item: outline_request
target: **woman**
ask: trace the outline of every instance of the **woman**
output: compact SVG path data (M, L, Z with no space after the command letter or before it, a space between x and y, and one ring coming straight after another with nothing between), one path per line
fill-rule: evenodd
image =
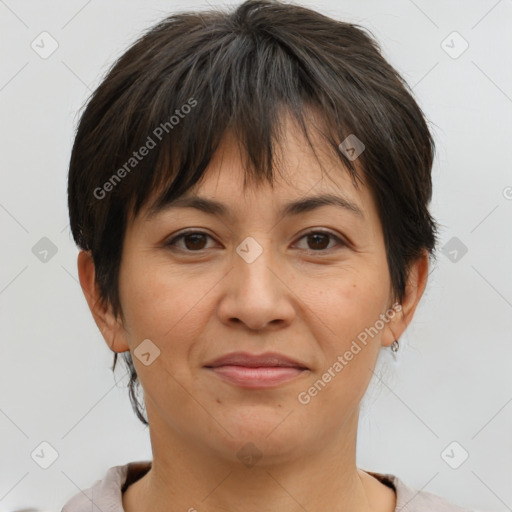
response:
M69 205L72 233L80 249L78 264L80 282L94 318L115 358L121 352L130 371L130 397L137 415L149 428L154 460L113 467L92 488L78 494L63 507L64 512L99 510L138 512L179 510L312 511L326 510L367 512L464 510L435 495L410 488L395 475L364 471L355 465L359 405L369 383L381 347L397 351L400 337L410 322L426 285L429 264L436 245L436 224L428 212L434 144L423 115L402 79L381 55L377 43L360 27L331 19L306 8L277 2L247 1L230 12L217 11L174 14L151 29L121 57L92 96L82 116L75 139L69 170ZM137 399L136 387L140 381L144 392L143 407Z

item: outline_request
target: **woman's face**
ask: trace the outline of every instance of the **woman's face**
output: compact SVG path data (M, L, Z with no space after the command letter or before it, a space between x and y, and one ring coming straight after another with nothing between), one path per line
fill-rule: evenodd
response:
M143 390L153 441L178 438L196 448L232 460L251 450L275 461L317 451L335 441L342 428L356 428L358 405L368 386L381 345L389 345L405 328L393 306L390 280L381 225L368 188L355 189L347 172L326 153L318 154L328 175L323 174L315 157L294 125L287 122L287 137L281 147L283 181L278 175L273 189L266 184L243 191L243 166L234 139L225 139L201 182L186 194L222 204L223 213L182 206L169 208L149 218L144 210L127 228L120 271L120 297L125 323L115 335L115 351L130 349ZM293 360L292 367L248 369L239 360L212 368L212 361L235 352L256 356L271 352ZM354 210L337 204L302 203L309 198L328 194L353 204ZM285 213L286 205L298 202L303 204ZM187 229L197 234L178 238ZM280 363L271 359L262 365Z

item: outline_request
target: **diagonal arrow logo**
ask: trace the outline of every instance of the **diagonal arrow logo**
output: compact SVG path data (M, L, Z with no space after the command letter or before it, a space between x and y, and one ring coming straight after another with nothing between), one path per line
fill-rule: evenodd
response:
M153 342L149 339L145 339L138 345L134 351L134 355L146 366L148 366L154 362L160 355L160 350L158 346Z

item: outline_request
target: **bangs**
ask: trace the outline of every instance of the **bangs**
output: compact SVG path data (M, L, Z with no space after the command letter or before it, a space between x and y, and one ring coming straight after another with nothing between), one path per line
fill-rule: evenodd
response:
M124 126L126 139L116 166L120 167L131 159L133 152L146 146L148 153L116 188L115 193L120 195L134 218L151 199L150 209L157 210L183 194L201 178L225 135L233 134L238 143L245 169L244 186L266 181L272 185L279 166L275 149L286 135L282 129L284 115L291 115L313 151L317 155L309 133L311 126L319 132L343 168L349 170L353 180L360 179L353 161L338 149L340 142L352 133L364 140L364 127L358 126L357 118L353 113L366 108L352 76L346 76L346 83L340 83L340 68L335 75L334 64L322 60L302 44L295 45L293 50L275 34L263 29L260 33L246 33L226 27L223 34L219 34L220 29L203 27L195 36L189 34L189 51L163 44L161 49L150 48L151 54L138 56L139 61L148 58L151 71L130 76L130 82L137 85L121 94L119 90L113 92ZM144 37L156 38L158 31L170 31L173 23L182 22L182 15L175 15ZM132 47L123 59L127 65L142 70ZM365 164L363 152L358 162L364 169Z

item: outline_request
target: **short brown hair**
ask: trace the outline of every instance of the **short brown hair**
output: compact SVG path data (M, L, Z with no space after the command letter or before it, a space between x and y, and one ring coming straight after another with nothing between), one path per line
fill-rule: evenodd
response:
M273 145L279 141L277 128L282 107L294 115L309 142L304 114L310 106L320 112L328 129L324 134L326 142L336 149L342 167L368 186L375 201L383 229L392 286L397 300L402 301L410 265L426 250L434 257L437 226L428 209L432 193L431 171L435 146L422 112L405 81L383 57L377 42L364 27L330 18L308 8L277 1L249 0L229 11L215 10L172 14L146 32L115 63L90 98L82 114L74 143L69 167L68 198L71 232L79 248L91 251L100 293L115 315L123 315L118 293L118 279L124 235L130 218L135 216L156 192L160 192L153 205L158 208L183 194L200 179L227 129L235 132L247 161L247 177L273 181ZM147 425L134 391L139 381L129 352L122 354L130 371L130 400L139 419ZM351 134L366 145L356 162L337 148Z

